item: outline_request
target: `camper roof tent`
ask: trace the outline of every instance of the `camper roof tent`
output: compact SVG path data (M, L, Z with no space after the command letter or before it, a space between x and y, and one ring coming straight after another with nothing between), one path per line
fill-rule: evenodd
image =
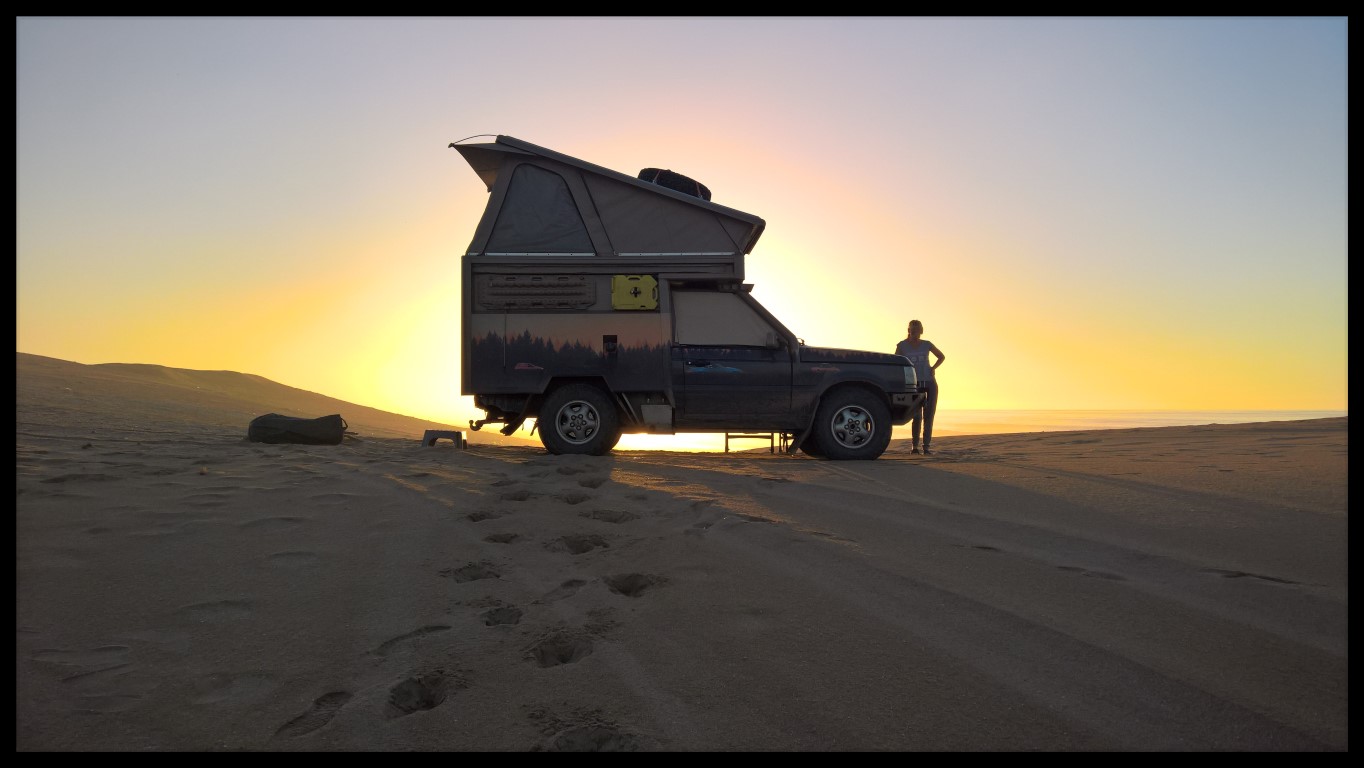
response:
M453 144L490 191L489 199L465 258L476 264L532 264L540 269L602 272L647 271L670 276L703 276L743 280L743 256L751 251L766 225L761 218L653 182L642 180L507 136L497 136L494 143Z

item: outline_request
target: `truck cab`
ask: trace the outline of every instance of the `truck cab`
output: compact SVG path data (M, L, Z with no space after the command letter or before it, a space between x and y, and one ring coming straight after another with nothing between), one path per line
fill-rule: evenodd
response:
M507 435L532 417L544 446L552 453L605 454L624 433L779 432L790 436L789 449L831 459L874 459L887 448L893 425L907 423L924 398L906 358L891 354L809 347L751 296L752 285L743 282L744 261L766 225L760 218L710 202L707 187L669 170L648 168L634 178L505 135L488 144L453 144L489 188L489 201L462 264L463 389L487 415L470 428L499 422Z

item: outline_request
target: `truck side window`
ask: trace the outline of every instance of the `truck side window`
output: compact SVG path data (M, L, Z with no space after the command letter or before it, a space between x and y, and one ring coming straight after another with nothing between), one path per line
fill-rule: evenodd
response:
M764 346L774 329L736 294L721 292L676 291L672 294L676 339L677 343L684 345L717 346Z

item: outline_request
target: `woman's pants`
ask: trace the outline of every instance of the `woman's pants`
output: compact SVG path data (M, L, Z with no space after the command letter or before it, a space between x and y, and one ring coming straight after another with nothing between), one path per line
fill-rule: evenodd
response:
M938 386L935 380L929 379L924 385L927 393L927 397L921 409L916 409L912 421L911 433L913 445L918 445L920 441L921 423L922 422L923 447L928 448L931 442L934 418L938 397Z

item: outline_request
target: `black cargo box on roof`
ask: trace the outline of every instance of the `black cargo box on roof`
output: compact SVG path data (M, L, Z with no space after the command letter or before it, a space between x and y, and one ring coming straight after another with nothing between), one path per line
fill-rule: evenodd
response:
M711 192L708 187L688 177L668 169L646 168L640 171L638 178L676 191L695 196L707 201L711 201Z

